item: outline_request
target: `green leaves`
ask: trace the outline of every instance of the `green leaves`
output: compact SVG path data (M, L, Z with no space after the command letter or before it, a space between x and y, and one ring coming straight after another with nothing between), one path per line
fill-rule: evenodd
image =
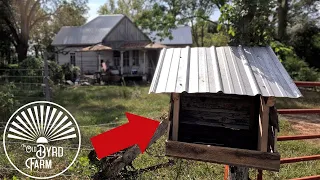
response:
M178 0L164 0L162 1L152 0L150 1L152 8L148 10L143 12L140 17L135 23L143 29L146 29L152 31L157 31L158 33L157 35L163 38L167 37L171 37L170 29L176 28L179 25L193 24L197 23L199 27L200 26L204 27L206 22L211 22L210 17L217 6L225 3L225 0L211 1L213 0L186 0L182 1ZM199 40L195 39L193 40L197 42ZM197 38L196 34L193 38Z
M143 0L116 0L118 1L112 0L108 0L106 3L99 7L98 14L102 15L111 14L123 14L130 18L131 20L135 21L140 18L144 11L147 11L148 9L145 5L146 2Z
M232 37L229 44L234 45L240 45L238 44L247 45L267 45L273 38L273 25L269 17L271 16L274 5L273 0L261 1L263 0L233 0L231 4L226 4L220 8L221 14L219 20L218 31L224 32L228 34Z

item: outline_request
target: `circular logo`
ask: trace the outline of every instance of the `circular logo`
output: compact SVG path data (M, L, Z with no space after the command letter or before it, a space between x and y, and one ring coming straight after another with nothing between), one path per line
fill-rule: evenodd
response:
M3 136L3 145L6 156L13 167L18 171L28 177L38 179L48 179L58 176L66 171L75 161L79 153L81 144L81 137L79 127L73 116L64 108L61 106L52 102L44 101L37 101L25 105L18 109L10 118L6 125Z

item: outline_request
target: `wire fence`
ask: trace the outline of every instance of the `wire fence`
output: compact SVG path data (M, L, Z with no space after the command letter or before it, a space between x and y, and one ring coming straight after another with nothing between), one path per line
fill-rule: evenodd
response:
M24 69L14 68L0 69L0 95L2 107L0 109L1 113L0 122L6 122L14 111L22 105L34 101L45 100L48 95L49 91L46 89L50 89L48 79L49 79L47 63L43 63L46 65L41 69Z

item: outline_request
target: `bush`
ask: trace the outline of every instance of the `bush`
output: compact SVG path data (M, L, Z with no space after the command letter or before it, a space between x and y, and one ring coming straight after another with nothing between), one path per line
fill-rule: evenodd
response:
M48 66L50 79L55 83L59 83L62 82L64 76L63 71L61 66L54 61L48 61Z
M34 57L28 57L20 63L19 64L19 68L22 69L42 69L43 67L43 59L38 58Z
M215 46L224 46L228 45L228 43L230 40L229 36L224 34L225 33L216 33L212 35L211 38L212 44L210 45Z
M290 57L286 57L286 59L282 62L284 66L290 75L294 80L307 81L317 81L319 78L319 74L315 68L310 68L306 62L296 57L288 56Z
M285 57L292 57L296 56L293 48L294 47L288 46L282 43L277 41L274 41L270 43L271 46L274 51L277 55L281 62L287 58Z
M10 84L1 85L0 88L0 112L1 116L0 121L3 122L7 121L14 109L17 105L19 102L14 98L14 94L13 92L16 88L13 83L8 83Z
M70 80L74 82L76 79L80 74L80 68L76 66L74 66L70 64L66 64L62 65L62 70L64 75L64 79L66 80Z
M317 69L310 67L309 66L304 60L299 58L296 54L293 47L285 45L285 44L276 41L271 43L271 46L284 66L288 72L292 79L296 80L305 81L316 81L319 79L320 75L317 70Z

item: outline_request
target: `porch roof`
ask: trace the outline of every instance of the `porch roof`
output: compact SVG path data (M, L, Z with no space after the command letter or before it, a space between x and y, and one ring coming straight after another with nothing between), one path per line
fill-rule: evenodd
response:
M136 48L141 49L161 49L166 47L165 45L158 43L140 42L142 43L126 43L121 46L122 49L138 49Z
M96 44L96 45L86 47L79 50L79 52L97 51L117 50L120 49L128 50L137 49L161 49L166 47L165 45L158 43L140 42L142 43L125 43L120 46L120 48L115 49L109 46L104 45L100 44Z
M111 47L100 44L96 44L98 45L90 46L86 47L79 50L80 51L86 52L87 51L101 51L108 50L112 50L112 49Z

